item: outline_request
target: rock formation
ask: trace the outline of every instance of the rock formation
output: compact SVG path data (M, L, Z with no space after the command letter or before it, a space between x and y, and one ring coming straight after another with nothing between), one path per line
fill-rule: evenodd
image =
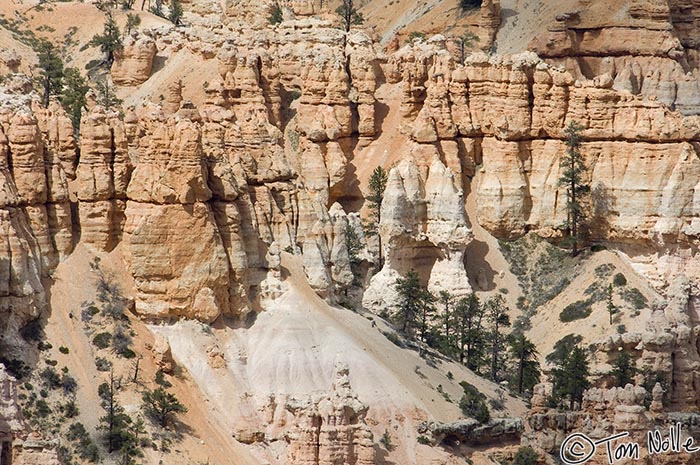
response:
M374 465L376 461L372 434L365 422L367 407L362 404L353 392L348 378L349 372L347 366L336 366L335 379L327 395L304 402L290 401L286 408L294 414L296 426L294 431L289 434L289 463L293 465L329 465L333 464L356 465Z
M0 457L4 463L10 463L20 465L60 465L58 454L58 441L46 441L42 439L41 435L30 431L24 421L17 400L17 393L16 382L5 370L1 364L0 366Z

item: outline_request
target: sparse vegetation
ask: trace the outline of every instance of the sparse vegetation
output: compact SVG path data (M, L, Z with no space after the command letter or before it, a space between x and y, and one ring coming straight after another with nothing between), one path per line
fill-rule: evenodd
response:
M613 279L613 284L618 287L621 287L626 285L627 284L627 280L624 274L620 273L616 273Z
M592 313L591 304L588 300L584 301L580 300L567 305L561 312L559 317L560 321L565 322L570 322L575 320L587 318Z
M481 423L487 423L490 419L490 413L484 401L486 397L473 386L465 381L459 382L463 389L464 394L460 400L459 407L464 415L475 419Z
M163 428L167 426L171 420L174 413L187 413L187 408L179 401L175 395L167 391L162 386L154 390L147 390L142 394L143 408L147 415L159 424Z
M281 8L278 3L274 3L271 7L269 16L268 17L268 22L273 25L281 23L283 20L283 13Z
M646 297L636 288L627 288L622 291L622 298L628 303L635 309L639 310L643 309L647 307L648 301Z
M539 456L532 447L528 446L521 446L516 453L513 460L512 465L536 465L539 461Z
M380 439L380 443L384 449L390 452L394 449L394 446L392 442L392 438L391 435L388 430L387 431L386 428L384 433Z

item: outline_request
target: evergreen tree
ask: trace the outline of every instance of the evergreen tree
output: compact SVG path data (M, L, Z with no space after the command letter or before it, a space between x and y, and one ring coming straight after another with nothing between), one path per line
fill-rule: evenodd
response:
M39 74L39 79L42 89L42 100L44 107L48 107L50 96L55 95L60 95L63 89L64 70L64 66L58 52L52 44L45 40L41 40L37 47Z
M359 254L362 249L362 244L358 235L354 228L348 223L345 227L345 244L348 254L349 261L353 277L353 285L359 285L358 279L360 274L360 270L359 268L361 261Z
M536 357L538 353L534 344L521 333L519 333L510 338L510 348L511 354L516 364L516 378L517 392L521 394L532 389L540 380L540 368Z
M444 334L444 340L448 342L448 346L450 339L450 323L452 318L451 311L451 306L453 302L454 298L449 292L445 290L441 290L438 297L439 301L443 308Z
M485 345L485 336L482 325L484 314L484 310L476 295L472 293L467 297L460 299L455 306L454 313L455 326L457 334L456 344L459 355L460 362L467 366L471 370L478 373L482 364L483 358L483 349Z
M105 54L105 59L104 61L110 69L114 61L114 53L123 47L121 36L119 29L111 14L108 11L106 20L103 29L103 33L94 36L89 43L90 46L99 47L101 51Z
M613 289L612 284L609 284L607 291L607 297L606 295L607 305L607 310L609 314L609 322L611 326L613 323L613 315L618 311L616 307L613 302Z
M553 392L556 399L568 398L569 402L569 409L573 410L576 404L581 405L584 391L590 387L590 383L588 379L590 375L588 359L586 352L578 343L565 357L561 365L552 370Z
M423 324L424 320L427 326L427 319L434 299L430 293L421 286L418 274L415 270L411 269L407 274L405 278L399 277L396 282L396 289L399 295L398 309L396 315L396 320L404 333L410 333L418 326L421 330L421 337L424 337L426 329Z
M103 107L108 111L114 109L115 107L120 108L122 100L117 97L112 87L106 79L99 81L95 84L95 91L97 103Z
M181 0L171 0L170 7L170 12L168 18L171 22L177 26L181 24L181 20L183 15L183 10Z
M147 390L142 393L143 407L144 411L162 427L167 427L173 413L186 413L187 409L177 398L175 395L167 391L162 386L152 391Z
M381 220L381 208L388 179L387 172L381 166L377 166L370 177L368 184L369 190L369 194L367 198L372 215L369 223L367 227L367 234L371 235L378 234L378 228ZM379 243L379 268L383 267L381 236L378 235Z
M132 421L128 414L126 414L123 408L117 401L116 396L115 382L113 372L110 375L110 382L101 384L98 389L99 396L102 400L101 405L105 411L105 415L99 419L98 429L106 431L104 437L109 453L120 450L125 447L129 447L129 443L133 440L130 430Z
M500 293L490 299L486 304L486 317L491 326L489 333L491 353L491 379L498 383L503 360L499 359L499 354L503 351L507 337L500 332L501 328L510 326L510 320L508 314L505 300Z
M87 82L76 68L69 68L65 70L64 90L61 99L61 103L71 120L75 133L79 134L80 123L83 109L86 107L87 101L86 95L89 89Z
M345 31L349 32L352 25L359 25L363 23L364 19L362 14L358 12L354 5L354 0L341 0L341 5L336 9L336 13L341 17L343 26Z
M633 357L626 351L622 351L613 363L613 368L611 373L615 378L616 386L624 388L627 384L634 384L634 376L636 375L637 371Z
M562 174L558 183L566 188L566 203L567 211L566 232L572 241L572 256L576 256L578 252L578 243L582 232L585 227L586 218L583 206L584 197L590 192L590 187L585 180L587 169L584 158L580 151L580 134L584 127L575 122L571 122L565 130L567 150L566 155L560 159L560 167Z
M138 14L134 13L127 13L127 21L125 25L124 35L130 35L131 31L136 29L141 23L141 18Z

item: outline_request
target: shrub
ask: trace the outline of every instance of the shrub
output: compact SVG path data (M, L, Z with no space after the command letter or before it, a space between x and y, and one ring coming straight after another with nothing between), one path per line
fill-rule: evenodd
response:
M69 354L69 352L70 352L68 348L64 346L60 346L62 347L59 347L59 352L63 354Z
M64 416L67 418L73 418L79 415L80 411L75 401L71 400L65 404L63 411Z
M165 379L164 374L162 370L158 370L156 373L155 380L156 384L157 384L165 388L169 388L173 386L172 385L171 383Z
M44 386L50 389L56 389L62 386L62 381L56 370L51 367L48 367L40 372L40 377Z
M95 315L99 313L99 309L95 306L94 305L90 305L82 310L81 313L81 318L83 322L90 322Z
M112 349L118 354L126 358L132 358L136 355L130 348L131 342L132 344L132 339L123 326L117 326L114 334L112 338Z
M36 402L36 414L41 418L45 418L50 415L52 411L48 404L45 400L41 399Z
M635 309L640 310L646 308L648 300L636 287L631 289L625 289L622 296L624 300L632 305Z
M463 381L459 383L463 387L464 394L460 400L459 407L464 415L473 418L481 423L487 423L490 419L490 413L484 401L485 396L469 383Z
M624 334L626 331L626 326L623 324L621 324L617 326L617 332L620 334Z
M65 393L73 393L77 390L78 385L77 381L72 376L67 374L63 374L61 378L61 385Z
M432 445L432 443L429 438L423 435L419 435L417 438L417 442L420 444L425 445Z
M623 273L616 273L613 278L613 284L616 286L624 286L627 284L627 280Z
M591 309L589 301L583 301L579 300L565 307L563 311L561 312L559 317L561 322L570 322L579 319L587 318L591 313Z
M516 453L513 460L512 465L536 465L539 460L539 456L532 447L526 446L521 446Z
M393 450L394 446L392 443L391 436L388 430L385 430L384 434L382 436L379 441L382 446L389 452Z
M283 13L281 7L276 3L272 5L268 19L269 24L273 25L281 23L283 20Z
M95 364L98 371L102 371L105 372L109 371L112 367L112 363L108 360L102 357L97 357L95 360Z
M614 269L615 269L614 265L610 263L606 263L600 265L595 268L594 272L597 278L604 279L609 277Z
M112 335L107 332L103 332L94 336L93 340L93 344L97 347L101 349L105 349L109 347L112 339Z

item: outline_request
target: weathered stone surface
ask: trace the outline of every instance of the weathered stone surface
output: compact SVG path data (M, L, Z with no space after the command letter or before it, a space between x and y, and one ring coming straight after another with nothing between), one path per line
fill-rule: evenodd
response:
M287 462L294 465L328 465L336 463L352 463L358 465L374 465L376 461L372 434L364 420L368 409L357 397L352 390L348 376L349 372L347 366L337 364L335 379L327 395L303 401L289 400L286 408L295 415L295 428L290 435L290 443Z
M114 62L111 68L111 74L113 81L116 85L129 86L133 86L138 85L146 81L150 76L157 49L155 41L149 36L134 31L128 36L124 42L123 47L115 51Z

